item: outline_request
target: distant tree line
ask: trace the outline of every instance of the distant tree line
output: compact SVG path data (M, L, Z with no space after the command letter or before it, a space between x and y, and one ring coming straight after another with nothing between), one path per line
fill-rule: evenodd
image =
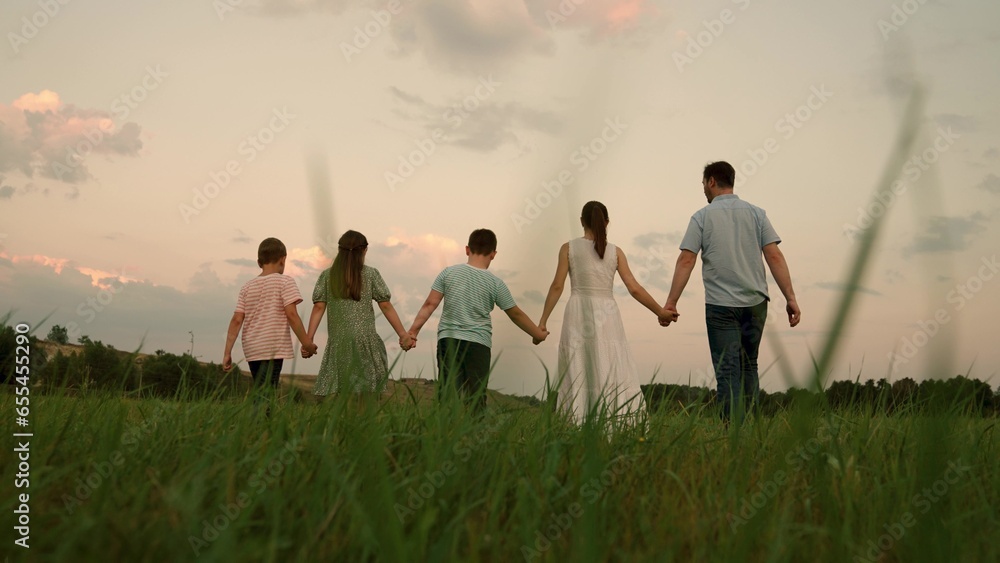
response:
M31 365L30 376L31 385L44 391L57 389L74 391L93 390L118 391L132 396L194 398L243 396L250 388L249 378L243 377L237 372L226 374L221 366L213 363L205 364L188 354L176 355L159 350L153 355L145 356L121 351L86 336L79 337L81 348L78 352L65 354L60 349L53 357L48 357L39 340L32 336L30 346ZM0 372L4 383L13 383L15 355L15 330L5 324L0 324ZM65 334L56 326L50 333L56 343L66 344Z
M987 416L1000 415L1000 387L996 392L985 382L959 375L948 379L931 379L918 382L908 377L890 383L885 377L876 382L870 379L864 382L843 380L833 381L822 393L794 387L784 392L768 393L761 390L759 408L763 414L772 414L795 405L825 403L837 410L861 409L888 414L901 413L934 413L957 412ZM713 389L672 384L650 384L641 386L644 397L651 410L662 409L670 411L690 410L699 406L714 404L717 392Z

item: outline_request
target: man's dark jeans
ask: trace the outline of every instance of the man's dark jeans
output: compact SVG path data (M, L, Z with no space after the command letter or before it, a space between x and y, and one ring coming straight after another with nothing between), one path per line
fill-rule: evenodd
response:
M768 300L751 307L729 307L706 304L706 321L710 348L717 381L717 400L721 406L721 417L727 423L734 414L739 421L742 415L757 406L759 396L758 351L766 319Z

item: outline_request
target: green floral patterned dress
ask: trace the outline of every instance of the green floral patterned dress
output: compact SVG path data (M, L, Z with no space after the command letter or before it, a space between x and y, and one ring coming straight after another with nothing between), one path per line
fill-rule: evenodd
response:
M386 347L383 340L376 331L373 302L389 301L390 291L377 269L363 266L360 301L331 297L329 283L330 269L325 270L318 279L312 297L314 303L323 302L327 304L326 310L328 331L328 340L313 393L321 396L341 392L364 393L374 392L379 394L385 387L388 376L388 367Z

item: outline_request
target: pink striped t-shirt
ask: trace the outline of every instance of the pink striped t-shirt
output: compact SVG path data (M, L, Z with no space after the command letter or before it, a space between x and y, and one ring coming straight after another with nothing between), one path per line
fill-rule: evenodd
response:
M242 330L242 346L246 361L254 361L274 359L290 359L294 357L290 328L284 309L287 305L302 303L302 298L293 277L276 273L256 277L244 284L239 293L236 312L245 314Z

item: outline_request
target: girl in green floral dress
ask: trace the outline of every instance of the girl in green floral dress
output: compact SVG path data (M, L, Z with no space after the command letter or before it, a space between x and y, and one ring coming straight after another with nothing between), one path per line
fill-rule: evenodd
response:
M364 265L368 244L366 236L350 229L338 241L338 253L331 268L324 271L317 281L313 294L314 307L310 317L308 332L309 338L314 338L323 314L327 313L328 339L313 394L323 396L333 393L347 392L355 394L382 392L388 378L388 365L385 344L376 331L372 301L376 301L383 314L399 337L401 349L408 350L415 344L403 327L391 302L389 289L377 269Z

